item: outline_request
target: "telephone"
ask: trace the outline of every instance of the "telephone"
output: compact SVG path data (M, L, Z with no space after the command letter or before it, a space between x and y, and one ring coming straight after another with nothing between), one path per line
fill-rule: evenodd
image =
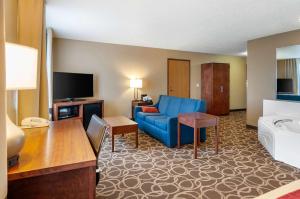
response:
M147 96L143 96L142 100L146 102L152 102L152 98L150 96L146 95Z
M45 127L49 126L49 120L43 118L35 117L30 117L23 119L21 123L21 128L36 128Z

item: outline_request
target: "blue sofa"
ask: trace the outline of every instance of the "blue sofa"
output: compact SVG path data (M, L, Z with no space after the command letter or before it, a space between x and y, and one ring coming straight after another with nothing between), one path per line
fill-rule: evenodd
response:
M136 106L134 112L135 119L138 124L139 129L159 140L167 146L170 147L175 147L177 144L177 126L178 120L177 118L179 113L200 112L206 112L206 104L204 100L200 100L185 98L181 98L170 96L161 95L157 104L153 105L159 109L159 113L146 113L142 112L142 107ZM181 125L181 144L188 144L193 143L193 128L187 126ZM200 130L200 139L203 143L206 139L206 129L204 128Z

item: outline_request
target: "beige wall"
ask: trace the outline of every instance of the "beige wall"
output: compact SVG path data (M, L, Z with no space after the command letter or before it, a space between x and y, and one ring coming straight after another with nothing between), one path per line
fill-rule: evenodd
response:
M247 77L248 81L247 96L247 124L250 125L257 126L258 117L262 115L262 109L263 99L276 99L276 48L285 47L287 46L300 44L300 30L299 30L289 32L275 35L254 40L248 41L247 48L248 55L247 60Z
M3 2L4 1L0 0L0 198L4 198L6 197L7 189L7 160L6 131L6 124L5 120L6 114L5 95L6 97L5 90L5 79L4 58L4 23Z
M121 114L129 117L130 111L130 105L133 98L133 90L129 88L129 78L142 78L144 86L141 93L146 93L152 96L156 102L158 95L167 93L167 58L187 59L191 60L191 98L200 98L200 87L196 87L196 83L200 83L200 67L202 63L209 62L223 62L232 64L230 73L231 77L230 108L235 109L246 108L246 102L245 80L246 76L246 59L241 57L225 56L197 53L138 47L79 41L63 39L54 39L53 48L53 61L54 71L86 73L93 73L95 76L95 96L105 100L105 115L109 116Z

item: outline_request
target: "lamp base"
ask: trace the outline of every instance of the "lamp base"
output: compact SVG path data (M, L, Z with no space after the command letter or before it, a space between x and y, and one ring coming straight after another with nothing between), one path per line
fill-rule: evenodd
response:
M10 158L8 158L7 162L8 166L7 164L8 168L10 168L18 164L19 156L20 155L16 155Z
M7 150L8 166L13 165L18 162L19 156L20 155L18 155L22 148L24 144L25 136L23 130L17 126L12 122L8 116L6 118L6 124L7 142Z

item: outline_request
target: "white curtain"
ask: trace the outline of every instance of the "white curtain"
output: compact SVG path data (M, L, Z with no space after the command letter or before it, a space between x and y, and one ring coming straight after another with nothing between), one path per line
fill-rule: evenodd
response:
M285 62L285 70L286 78L294 79L293 80L293 85L294 93L297 94L298 94L298 81L299 83L298 79L299 75L298 74L298 68L296 59L286 59Z

